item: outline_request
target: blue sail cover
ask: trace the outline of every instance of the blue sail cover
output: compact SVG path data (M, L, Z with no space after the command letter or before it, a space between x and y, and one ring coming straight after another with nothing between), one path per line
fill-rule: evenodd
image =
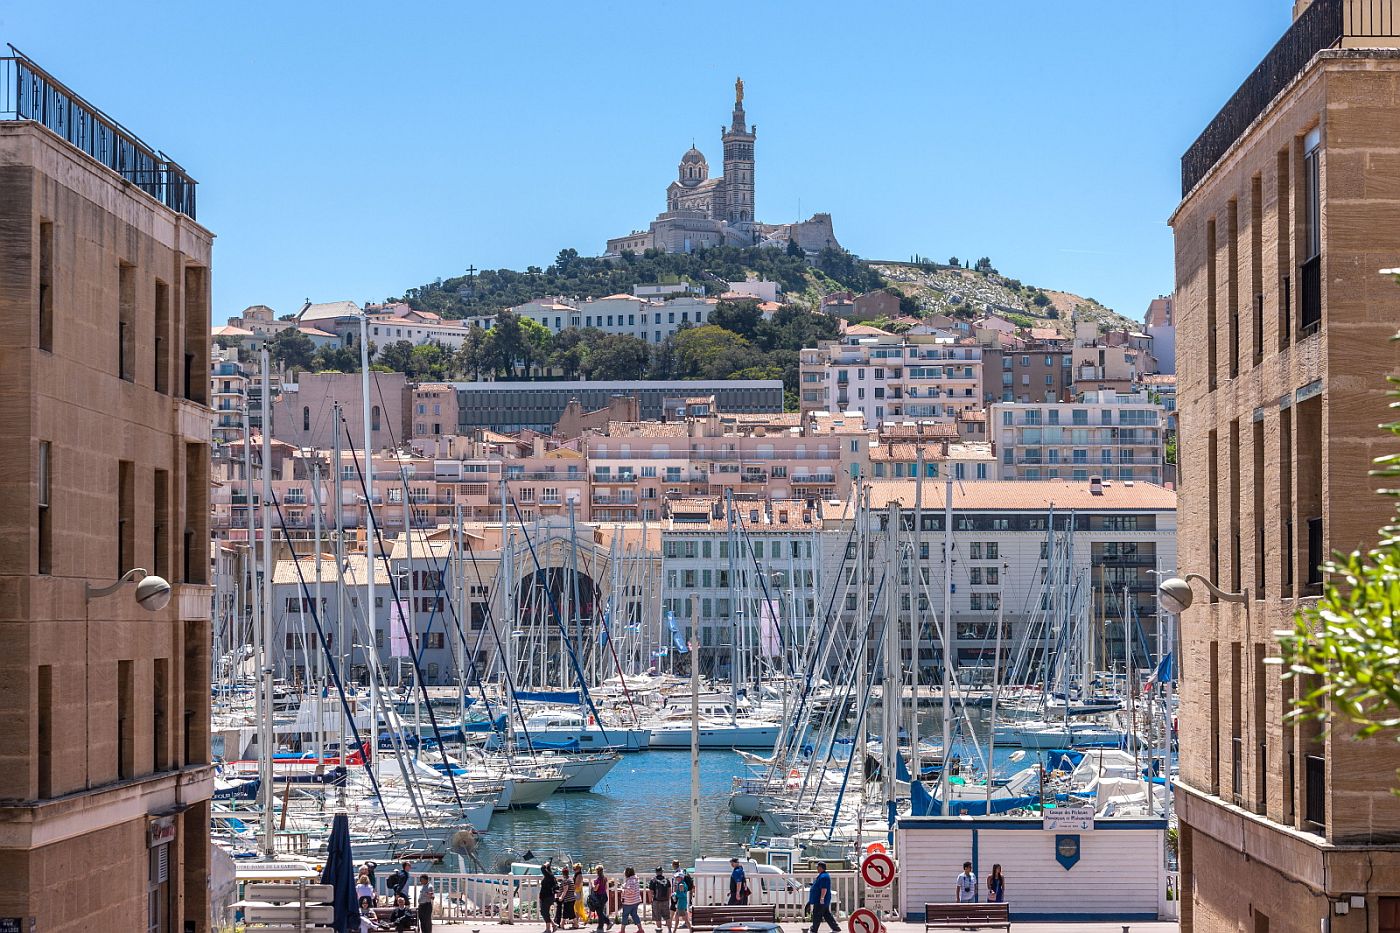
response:
M534 692L516 691L514 695L517 701L551 703L571 705L577 705L581 703L581 698L578 691L538 691Z
M1060 749L1050 749L1045 752L1045 767L1047 771L1061 770L1068 772L1073 771L1083 760L1085 756L1083 752L1079 751Z

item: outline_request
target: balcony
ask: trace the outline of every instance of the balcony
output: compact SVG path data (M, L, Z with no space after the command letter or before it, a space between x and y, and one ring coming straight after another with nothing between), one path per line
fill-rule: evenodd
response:
M812 474L808 475L800 475L791 477L789 481L793 486L826 485L831 485L835 483L835 478L834 474Z
M634 483L638 480L636 474L629 472L621 473L594 473L592 476L592 482L596 484L623 484Z
M1398 36L1400 4L1397 0L1315 0L1289 28L1181 158L1181 191L1183 199L1215 165L1282 91L1304 70L1318 52L1335 47L1363 47L1380 44L1377 40L1394 40Z

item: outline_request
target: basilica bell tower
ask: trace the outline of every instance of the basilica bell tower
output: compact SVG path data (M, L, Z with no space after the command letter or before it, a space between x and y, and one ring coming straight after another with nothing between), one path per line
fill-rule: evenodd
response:
M735 84L735 100L731 125L722 131L723 155L723 173L726 209L721 216L731 224L752 224L754 220L754 144L757 126L747 127L743 104L744 88L741 77Z

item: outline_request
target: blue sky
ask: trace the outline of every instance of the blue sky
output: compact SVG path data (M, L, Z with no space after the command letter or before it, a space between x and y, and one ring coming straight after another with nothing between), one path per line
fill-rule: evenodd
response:
M563 246L596 255L607 238L645 225L662 206L679 157L693 139L720 172L719 128L729 117L735 75L744 76L749 119L757 125L757 215L770 223L828 210L846 247L869 258L983 256L1022 280L1090 295L1134 317L1172 284L1172 247L1166 220L1179 198L1179 156L1289 24L1290 0L1158 0L1139 4L1058 2L787 3L460 3L262 2L128 5L72 0L0 6L0 35L181 164L200 181L199 219L216 233L214 323L255 302L289 313L304 300L377 300L467 268L545 266Z

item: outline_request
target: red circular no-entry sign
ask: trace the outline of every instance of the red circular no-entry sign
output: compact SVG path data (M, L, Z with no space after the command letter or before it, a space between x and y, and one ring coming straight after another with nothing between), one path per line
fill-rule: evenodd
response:
M888 885L893 881L895 874L895 865L893 861L886 853L876 852L866 856L861 865L860 869L863 880L872 887L883 887Z
M849 933L880 933L881 926L878 916L872 911L865 908L859 908L851 913L848 919L848 927Z

